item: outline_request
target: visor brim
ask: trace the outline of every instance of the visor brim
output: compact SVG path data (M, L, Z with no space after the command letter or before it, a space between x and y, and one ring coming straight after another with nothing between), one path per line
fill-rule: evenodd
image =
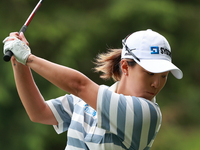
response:
M138 64L146 70L153 73L161 73L169 71L178 79L181 79L183 76L183 74L181 70L172 63L171 62L167 60L163 60L162 58L162 60L158 59L155 60L151 59L141 59L140 62L136 61Z

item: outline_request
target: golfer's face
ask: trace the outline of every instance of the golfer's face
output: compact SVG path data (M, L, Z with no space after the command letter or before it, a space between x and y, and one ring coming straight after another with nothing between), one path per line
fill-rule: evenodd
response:
M128 85L131 90L131 92L134 96L138 97L142 97L147 99L150 100L157 95L164 86L167 80L167 77L169 72L159 73L152 73L147 71L137 64L134 67L130 68L129 69L129 76L128 74L129 80Z

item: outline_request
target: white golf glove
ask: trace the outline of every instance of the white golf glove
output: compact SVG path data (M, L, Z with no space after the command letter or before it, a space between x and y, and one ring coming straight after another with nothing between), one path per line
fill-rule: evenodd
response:
M6 38L5 38L3 42L4 44L4 48L3 53L5 54L8 50L12 51L17 61L25 65L26 65L26 62L28 58L31 53L31 50L27 44L26 46L26 43L22 41L15 37L8 37ZM16 40L6 41L10 38L14 39L13 38Z

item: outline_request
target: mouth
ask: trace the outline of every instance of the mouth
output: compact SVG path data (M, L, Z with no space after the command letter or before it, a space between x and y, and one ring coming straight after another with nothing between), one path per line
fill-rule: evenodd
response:
M158 93L154 92L150 92L146 91L147 92L143 93L144 94L137 97L142 97L148 100L152 100L156 95Z
M146 92L149 94L153 96L156 94L152 92Z
M151 92L147 92L149 99L151 99L156 96L156 93Z

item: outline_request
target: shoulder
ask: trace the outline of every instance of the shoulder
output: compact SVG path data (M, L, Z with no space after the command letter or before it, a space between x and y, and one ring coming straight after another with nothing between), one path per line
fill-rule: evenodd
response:
M83 100L76 96L72 94L68 95L70 94L67 94L53 99L51 99L45 102L47 103L47 104L55 106L53 107L57 106L55 107L62 106L63 108L67 107L71 107L71 108L73 107L78 103L82 101L83 101Z

